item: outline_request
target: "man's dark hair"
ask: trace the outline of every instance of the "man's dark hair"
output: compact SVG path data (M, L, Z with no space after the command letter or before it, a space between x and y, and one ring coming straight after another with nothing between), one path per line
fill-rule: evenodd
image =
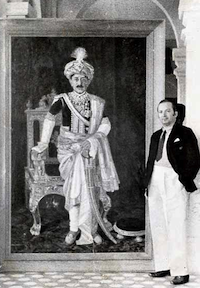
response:
M167 98L162 100L161 100L158 105L158 108L160 104L165 103L171 103L172 105L172 107L175 113L177 110L177 104L172 100L168 98L167 100Z
M176 122L182 125L183 122L185 118L186 110L185 105L180 103L177 103L177 108L178 114Z

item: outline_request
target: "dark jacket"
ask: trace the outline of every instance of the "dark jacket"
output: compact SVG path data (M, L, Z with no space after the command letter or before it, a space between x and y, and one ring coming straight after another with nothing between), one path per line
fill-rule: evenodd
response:
M172 166L174 170L179 176L179 180L185 187L186 191L191 192L195 191L197 188L193 180L196 176L200 167L200 155L196 137L191 129L176 123L173 127L171 132L167 141L167 153L169 161ZM162 132L162 128L154 133L151 138L150 147L145 176L145 187L149 186L148 185L153 171L154 163L156 157L160 136Z

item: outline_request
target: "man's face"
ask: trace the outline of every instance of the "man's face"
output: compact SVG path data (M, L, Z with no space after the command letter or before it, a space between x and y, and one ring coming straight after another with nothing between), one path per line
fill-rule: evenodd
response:
M170 126L174 124L176 120L177 116L177 111L174 111L172 104L173 103L168 102L164 102L164 103L159 104L158 109L158 117L161 122L163 126Z
M74 74L69 80L70 83L73 89L76 93L81 94L86 91L88 86L89 86L89 80L84 75L80 74Z

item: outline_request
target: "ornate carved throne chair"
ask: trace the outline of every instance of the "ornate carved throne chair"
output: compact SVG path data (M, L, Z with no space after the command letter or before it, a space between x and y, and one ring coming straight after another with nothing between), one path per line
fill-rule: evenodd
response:
M44 104L43 98L40 100L38 108L32 109L30 103L26 106L28 108L25 112L27 116L27 167L25 167L25 191L26 205L32 214L33 218L33 224L29 231L33 235L39 235L41 228L41 219L39 209L39 201L47 195L54 194L63 195L63 186L64 182L59 173L58 166L56 141L59 134L59 129L62 121L61 114L58 114L56 118L56 124L52 134L48 149L42 153L38 153L32 149L40 139L42 131L44 119L49 109L49 106L52 101L52 98L49 104ZM107 220L107 215L111 207L111 201L107 193L104 193L101 198L102 207L102 216L104 224L109 231L112 230L112 224ZM114 239L111 240L115 243Z
M58 161L56 155L56 143L57 137L59 133L59 128L61 124L61 114L58 114L56 118L56 124L49 145L48 149L40 154L31 150L37 143L39 141L42 130L44 119L48 111L49 107L44 105L34 109L27 109L25 112L27 116L27 167L25 167L25 184L26 204L32 214L33 218L33 225L30 230L32 235L39 235L41 228L41 219L39 209L39 203L42 198L50 194L54 194L63 195L63 181L59 174L58 165Z

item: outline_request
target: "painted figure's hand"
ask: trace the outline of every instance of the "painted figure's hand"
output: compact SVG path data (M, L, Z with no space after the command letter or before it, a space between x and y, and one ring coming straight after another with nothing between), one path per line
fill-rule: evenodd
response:
M32 151L36 151L37 153L41 153L48 148L48 144L46 143L38 142L38 145L33 147L32 150Z
M90 157L89 154L90 149L91 145L89 141L85 140L87 141L84 141L81 143L82 151L81 153L83 157L88 158Z

